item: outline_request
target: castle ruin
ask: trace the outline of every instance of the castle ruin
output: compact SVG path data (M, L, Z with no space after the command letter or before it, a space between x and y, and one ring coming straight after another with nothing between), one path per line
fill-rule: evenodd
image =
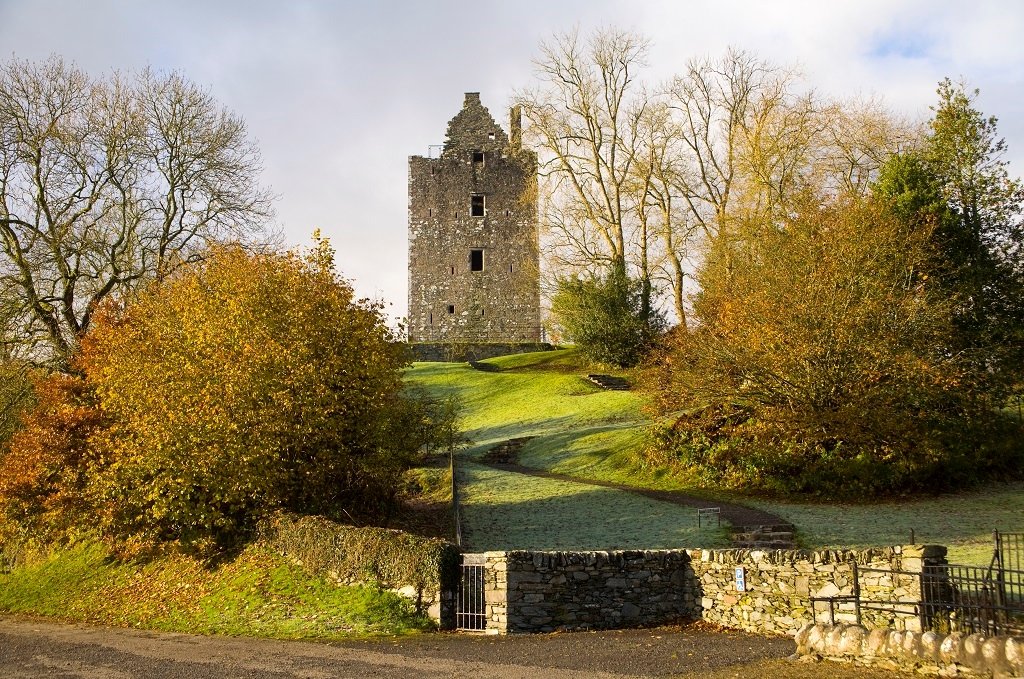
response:
M536 154L522 148L519 109L512 108L508 135L480 102L479 93L466 93L463 108L448 124L447 137L438 157L411 156L409 162L409 341L413 343L536 343L541 342Z

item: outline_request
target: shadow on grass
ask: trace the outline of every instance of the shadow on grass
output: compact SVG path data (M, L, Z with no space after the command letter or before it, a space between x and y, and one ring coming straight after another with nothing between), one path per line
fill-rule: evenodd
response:
M565 550L656 549L725 546L729 542L724 529L697 526L696 514L693 509L611 488L591 486L560 480L533 477L467 463L460 472L460 482L464 490L462 506L466 548L475 551L516 549Z

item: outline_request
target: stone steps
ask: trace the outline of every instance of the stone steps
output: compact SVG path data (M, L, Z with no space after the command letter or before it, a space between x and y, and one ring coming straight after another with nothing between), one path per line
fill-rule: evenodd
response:
M733 527L730 537L734 547L749 549L795 549L794 534L795 529L792 525L784 524L767 526L739 526Z
M629 390L630 387L628 382L625 378L621 377L603 374L587 374L586 379L606 390Z

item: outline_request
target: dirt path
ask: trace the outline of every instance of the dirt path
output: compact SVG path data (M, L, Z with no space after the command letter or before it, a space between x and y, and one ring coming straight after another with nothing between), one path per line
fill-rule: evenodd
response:
M792 663L784 659L793 649L792 640L710 630L697 626L611 632L497 637L444 634L428 634L392 639L323 643L201 636L91 627L0 617L0 668L5 679L24 679L43 676L60 678L77 677L90 679L244 677L253 679L391 677L502 679L550 679L650 677L700 677L704 679L763 677L798 679L827 676L833 679L882 679L909 675L838 665Z

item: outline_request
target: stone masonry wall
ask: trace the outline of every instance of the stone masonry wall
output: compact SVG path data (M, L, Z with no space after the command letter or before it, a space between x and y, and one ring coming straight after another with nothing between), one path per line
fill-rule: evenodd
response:
M923 599L920 575L900 575L894 572L925 573L929 566L944 562L945 548L934 546L899 546L879 549L806 551L802 550L671 550L587 552L489 552L484 555L486 611L490 633L633 627L700 618L726 626L761 633L793 633L814 620L810 598L853 594L853 564L882 572L861 572L861 591L866 599L904 604L896 614L865 610L861 622L868 628L883 627L920 631L920 619L912 603ZM852 604L844 604L838 608L835 621L854 620ZM827 605L818 604L817 621L826 623L830 617ZM743 569L744 592L737 589L736 568Z
M544 343L514 343L510 342L500 343L463 343L416 343L408 345L415 361L448 362L454 362L477 361L500 356L523 353L528 353L553 350L552 344Z
M478 93L467 93L463 108L449 123L446 143L439 157L412 156L409 160L409 291L408 329L410 342L537 342L541 340L536 155L520 145L518 110L514 110L510 119L511 139L483 106Z
M810 597L823 598L852 595L854 590L853 563L862 568L859 579L863 599L904 605L895 607L902 613L862 610L862 624L870 628L883 627L921 631L921 622L913 603L922 600L921 577L917 575L901 575L892 571L920 574L926 567L945 562L946 547L913 545L861 550L772 550L692 550L692 566L696 578L703 618L726 626L755 632L793 633L806 623L812 621ZM839 604L835 612L835 622L856 622L853 603ZM828 604L818 603L816 621L830 622ZM735 585L736 568L744 568L745 591L738 592Z
M485 554L485 596L489 632L546 632L575 629L610 629L636 627L673 622L692 617L696 603L692 590L693 574L689 569L689 555L683 550L653 550L649 551L579 552L489 552Z

